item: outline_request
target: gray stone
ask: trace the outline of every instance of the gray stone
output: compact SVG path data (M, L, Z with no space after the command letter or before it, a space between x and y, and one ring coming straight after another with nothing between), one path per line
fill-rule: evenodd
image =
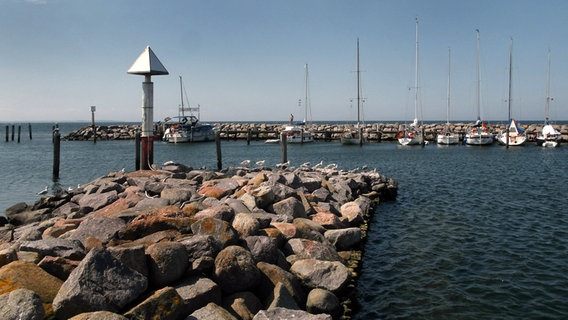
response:
M88 238L93 237L97 239L102 243L105 244L112 239L118 238L119 233L125 230L126 224L122 219L99 216L94 216L85 219L73 233L68 238L72 240L75 239L81 241L85 247L87 247L86 243Z
M107 250L95 248L91 250L69 277L62 285L53 301L53 307L56 317L65 319L84 312L99 311L108 311L117 312L144 292L148 285L148 279L136 271L128 267L116 259Z
M129 319L117 313L106 311L97 311L95 312L88 312L79 314L69 319L70 320L127 320Z
M222 248L222 244L212 235L200 234L195 234L197 235L190 236L179 241L185 246L188 255L190 260L195 260L205 256L209 257L214 258Z
M214 303L210 303L205 306L197 310L190 315L184 320L238 320L232 314L223 308L218 305Z
M245 291L256 286L260 279L260 272L257 267L252 254L247 250L239 246L230 246L220 251L215 260L215 277L225 293L233 293L239 291Z
M327 230L324 234L325 238L338 250L347 250L360 243L362 239L361 229L357 227L350 228L331 230Z
M292 296L281 282L280 282L275 285L273 292L272 300L268 308L268 310L279 307L296 310L300 310L300 308L297 304Z
M3 320L18 320L22 319L37 320L43 319L45 315L43 306L40 297L33 291L26 289L16 289L16 290L0 295L0 314Z
M143 301L124 314L129 319L149 319L172 320L178 319L182 314L182 308L183 306L182 299L174 288L170 287L166 287L156 291Z
M213 281L202 276L193 276L184 279L183 281L175 285L174 288L182 299L183 307L183 314L189 314L205 306L210 303L214 303L220 305L222 301L222 297L221 288Z
M187 252L183 244L176 242L165 241L153 244L146 249L146 253L148 257L149 271L149 279L152 284L157 287L162 287L172 283L180 279L189 267L189 260Z
M191 227L193 234L198 235L210 235L214 237L219 242L222 247L236 243L238 239L238 235L228 222L213 218L203 218L192 224Z
M276 214L283 214L292 216L294 218L305 218L307 217L305 209L301 201L293 197L290 197L275 203L272 206L272 211Z
M21 251L29 251L38 253L40 259L46 256L50 256L66 258L74 260L80 260L86 256L85 248L79 240L53 238L46 238L46 239L30 241L24 241L20 244L19 249Z
M310 240L308 239L294 238L289 240L283 249L285 254L289 255L292 254L296 255L298 258L303 259L313 258L314 259L330 261L340 261L341 259L337 252L334 248L330 246L317 241Z
M351 278L351 273L347 267L340 262L336 261L324 261L313 259L304 259L295 261L290 269L291 273L298 277L303 284L305 286L309 288L323 288L337 294L343 291L347 286Z
M341 211L341 216L346 218L350 226L356 226L360 225L363 221L363 216L364 212L363 211L358 203L354 201L350 201L350 202L345 203L341 206L340 213Z
M124 264L132 269L137 271L143 275L148 277L149 273L145 252L145 249L143 245L136 245L132 246L118 246L108 247L108 251L118 260Z
M259 231L260 225L258 221L252 216L248 213L238 213L234 218L232 223L232 227L240 234L241 238L244 238L249 236L254 235Z
M273 264L276 264L278 260L278 249L277 240L273 238L266 236L249 236L245 238L247 246L253 257L256 262L260 262L261 261Z
M78 203L80 207L86 208L90 208L92 212L95 211L106 206L111 203L118 199L118 194L115 190L108 192L102 194L96 193L87 194L80 199Z
M324 289L319 288L315 288L310 291L308 295L306 306L306 311L307 311L313 314L320 314L322 313L331 315L335 318L339 318L342 312L342 307L340 301L336 295L329 291Z
M258 311L262 309L262 304L258 297L251 292L247 291L242 292L238 292L234 294L227 296L223 298L223 307L230 312L239 319L246 320L251 320Z
M172 203L181 203L190 199L196 192L195 188L176 188L168 186L162 190L160 194L160 198L167 199L171 200L168 202Z
M297 305L301 307L305 306L306 298L306 294L297 278L291 273L276 265L262 262L258 262L257 266L261 272L261 280L259 286L258 285L259 296L267 300L263 301L267 307L271 302L270 297L273 297L274 289L279 283L282 284L294 299Z
M274 320L291 319L314 320L332 320L331 315L321 314L314 315L302 310L294 310L283 308L278 307L268 310L262 310L257 313L253 319L254 320Z

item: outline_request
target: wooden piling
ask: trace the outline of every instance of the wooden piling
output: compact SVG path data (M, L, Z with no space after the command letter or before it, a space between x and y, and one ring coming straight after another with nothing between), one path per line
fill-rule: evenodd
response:
M221 147L221 143L220 132L217 132L217 133L215 136L216 153L217 157L217 170L220 171L222 170L222 160Z
M5 140L5 142L9 142L9 125L6 125Z
M17 139L17 143L20 143L21 139L21 125L18 125L18 132Z
M140 144L140 131L137 130L135 134L135 169L136 171L140 170Z
M281 147L282 159L281 163L286 163L287 161L287 138L285 132L281 132L283 133L280 133L280 141Z
M53 179L55 180L59 179L60 159L60 135L58 130L57 129L54 135L54 150L53 171Z
M251 130L249 127L247 130L247 145L250 145L251 139Z
M11 140L12 141L14 141L15 131L15 125L12 125Z
M31 123L28 123L29 139L32 140L32 128Z

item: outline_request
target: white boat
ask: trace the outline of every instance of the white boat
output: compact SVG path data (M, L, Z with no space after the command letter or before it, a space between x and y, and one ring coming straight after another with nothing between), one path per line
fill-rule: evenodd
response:
M442 131L437 134L437 143L443 145L451 145L459 143L459 137L456 133L451 130L450 125L449 119L450 103L451 99L450 99L451 77L450 79L451 63L451 51L452 50L448 49L448 75L447 94L446 115L447 121L445 126Z
M512 95L512 54L513 42L511 38L509 60L509 67L508 108L508 112L510 123L505 130L500 132L497 136L497 140L500 144L508 146L519 146L524 145L527 139L525 131L517 125L517 122L511 117Z
M476 30L477 36L477 75L476 88L477 96L476 100L477 110L477 120L473 126L469 128L466 132L465 139L465 143L469 145L491 145L494 141L494 137L486 123L481 121L481 106L480 83L480 40L479 29Z
M181 104L179 110L179 115L175 117L169 117L165 119L164 126L165 130L162 139L163 141L171 143L199 142L214 141L217 133L217 129L213 125L200 123L198 118L200 110L200 106L192 108L188 106L187 109L184 105L184 91L182 78L180 75L180 80ZM186 111L190 112L189 116L184 115ZM197 117L192 114L193 112L197 113Z
M418 25L418 19L416 19L416 36L415 59L415 84L414 91L415 89L414 105L415 117L413 123L405 128L404 130L399 132L395 137L401 145L422 145L424 141L423 133L418 122L418 105L419 75L418 71L419 63L419 48Z
M542 130L537 133L536 140L537 145L544 147L557 147L560 143L561 137L561 133L554 128L550 122L549 118L549 114L550 102L552 99L550 96L550 49L548 52L548 64L546 97L545 110L545 121Z
M289 125L284 126L280 133L284 133L288 144L298 144L314 142L314 136L312 132L308 129L308 111L311 106L309 96L309 77L308 64L305 64L305 90L304 113L304 121L299 124L294 124L292 114L291 116ZM267 143L279 143L281 139L269 139L264 142ZM301 104L301 100L299 100L300 106Z
M359 44L359 38L357 38L356 57L356 87L357 95L356 93L357 107L357 125L347 128L341 133L340 138L341 143L345 145L362 145L365 141L362 132L361 115L362 101L360 83L360 77Z

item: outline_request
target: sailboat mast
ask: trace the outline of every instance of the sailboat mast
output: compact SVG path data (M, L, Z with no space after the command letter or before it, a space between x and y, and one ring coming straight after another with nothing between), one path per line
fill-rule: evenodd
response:
M477 36L476 49L476 63L477 69L476 94L477 116L477 120L481 120L480 110L481 108L481 103L480 82L480 34L479 29L476 29Z
M448 74L447 93L447 108L446 112L447 118L447 125L449 125L449 120L450 100L451 80L451 50L452 49L448 48Z
M310 102L308 99L309 95L309 87L308 64L305 64L305 104L304 109L305 107L304 114L304 123L307 124L308 114L308 109Z
M418 72L419 66L419 43L418 22L418 18L416 18L416 40L415 61L415 99L414 103L415 107L415 118L417 121L418 117L418 90L419 82L418 78L419 74Z
M511 38L510 42L509 63L509 83L508 106L509 120L509 124L506 129L507 129L506 134L506 143L507 149L509 146L510 126L512 120L511 119L511 110L512 90L512 57L513 43L513 39Z
M183 90L182 76L180 74L179 78L180 84L180 96L181 106L180 110L182 118L184 115L184 113ZM179 111L178 113L178 115L180 115Z
M550 47L548 50L548 58L547 79L546 95L545 112L545 125L549 124L549 110L551 98L550 95L550 74L551 60L551 56Z
M357 99L357 124L359 128L360 122L360 75L360 71L359 52L359 38L357 38L357 50L356 71L357 69L356 73Z

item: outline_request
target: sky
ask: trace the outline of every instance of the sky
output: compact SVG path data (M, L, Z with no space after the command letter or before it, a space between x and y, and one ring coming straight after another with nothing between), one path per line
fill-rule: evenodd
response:
M477 117L476 96L476 29L480 30L481 118L488 121L508 121L509 47L513 40L511 115L520 121L543 121L547 87L547 53L551 51L550 95L553 99L549 115L556 121L568 120L568 64L568 0L479 0L475 1L429 0L191 0L184 1L117 0L0 0L0 122L34 122L91 121L90 106L96 106L95 118L101 121L141 121L143 77L126 72L148 45L170 74L154 76L154 121L179 114L181 75L190 107L200 106L200 119L205 122L287 121L291 112L298 119L303 119L305 99L305 64L309 65L310 121L356 121L356 40L360 41L360 70L364 120L368 122L410 121L414 118L416 18L419 22L419 118L428 121L446 121L448 75L450 79L450 121L472 121ZM448 49L451 49L451 67L448 71Z

